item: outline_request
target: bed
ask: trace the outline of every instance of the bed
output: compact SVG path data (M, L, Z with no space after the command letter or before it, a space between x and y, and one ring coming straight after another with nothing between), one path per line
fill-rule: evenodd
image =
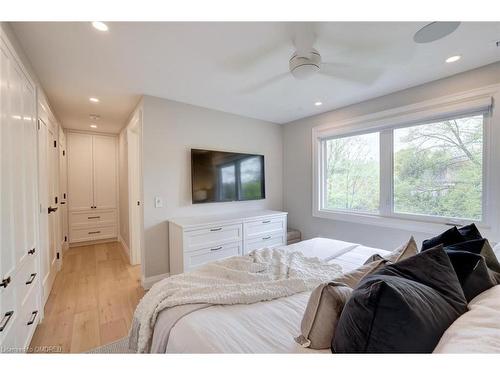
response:
M303 348L293 340L297 335L303 313L307 304L310 292L305 292L270 301L256 303L249 305L214 306L198 310L181 318L170 331L168 342L165 346L162 334L162 328L166 319L166 313L162 312L157 320L153 336L152 348L153 352L162 353L314 353L329 352L329 350L321 351ZM323 238L316 238L291 245L282 247L288 251L299 251L309 257L317 257L330 263L340 264L344 273L363 265L367 258L374 254L387 255L390 251L368 247L353 243Z
M301 347L294 339L298 334L301 321L311 292L303 292L297 294L265 302L249 304L209 306L190 313L179 319L169 331L168 340L164 340L165 325L167 325L166 310L160 313L153 332L151 351L157 353L331 353L330 350L314 350ZM469 303L469 311L456 320L448 329L435 349L436 353L466 353L471 352L500 353L500 284L479 295ZM289 251L299 251L308 257L317 257L327 262L340 265L343 272L348 272L360 266L373 254L388 255L390 251L332 239L316 238L280 248ZM495 250L496 256L500 257L500 245Z

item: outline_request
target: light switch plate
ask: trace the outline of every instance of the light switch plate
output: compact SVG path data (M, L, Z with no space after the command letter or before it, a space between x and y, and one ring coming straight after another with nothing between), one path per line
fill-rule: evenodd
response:
M163 207L163 202L162 198L157 196L156 198L155 196L155 203L154 201L155 207L155 208L159 208Z

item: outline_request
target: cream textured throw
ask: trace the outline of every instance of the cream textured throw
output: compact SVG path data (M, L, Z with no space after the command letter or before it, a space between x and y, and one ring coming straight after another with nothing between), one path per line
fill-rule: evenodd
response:
M148 352L151 344L152 333L158 315L162 310L176 306L189 304L204 303L219 305L248 304L280 298L313 289L319 284L332 279L341 274L341 267L337 265L331 265L321 261L317 258L307 258L299 252L290 252L280 249L265 248L251 252L248 256L238 256L206 264L191 272L176 275L165 279L155 284L141 300L135 312L130 335L129 347L133 350L140 353Z

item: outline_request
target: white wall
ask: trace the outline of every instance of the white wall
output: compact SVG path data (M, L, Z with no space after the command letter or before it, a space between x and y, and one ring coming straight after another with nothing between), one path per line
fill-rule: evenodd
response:
M500 83L500 63L495 63L478 69L370 100L336 110L293 122L284 125L284 210L289 212L288 219L289 226L301 230L305 239L319 236L361 243L367 245L389 249L393 249L407 239L412 233L419 242L429 237L432 233L413 233L401 230L312 217L312 152L311 131L315 126L345 121L352 118L460 92L493 84Z
M282 127L272 123L251 119L146 95L143 99L143 157L144 203L145 278L168 272L168 219L173 217L209 214L257 209L282 209L282 198L283 186L282 182L283 166ZM257 201L196 204L191 204L191 181L190 148L202 148L261 154L265 155L266 199ZM164 204L163 208L154 208L154 196L162 197Z

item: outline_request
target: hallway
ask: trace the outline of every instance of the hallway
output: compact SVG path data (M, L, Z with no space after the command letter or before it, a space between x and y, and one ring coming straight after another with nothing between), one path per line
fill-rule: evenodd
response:
M58 273L45 308L45 318L37 328L30 346L32 351L39 352L44 347L48 347L45 351L80 353L117 340L128 334L134 310L144 292L140 282L140 264L131 267L119 242L107 243L70 248L64 255L62 270Z

